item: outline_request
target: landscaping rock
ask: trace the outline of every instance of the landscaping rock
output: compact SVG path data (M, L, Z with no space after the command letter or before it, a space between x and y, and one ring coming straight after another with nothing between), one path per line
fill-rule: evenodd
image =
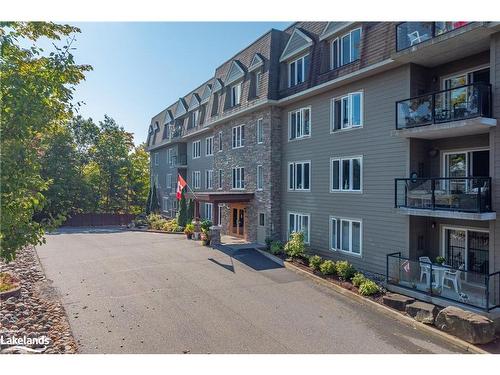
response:
M389 293L383 296L383 303L388 306L395 309L402 311L405 311L407 305L412 303L416 300L410 297L394 293Z
M434 324L435 319L438 313L438 309L435 305L419 301L406 305L406 313L418 321L427 324Z
M435 326L443 331L451 334L473 344L487 344L495 339L495 327L493 321L481 315L466 311L456 307L449 306L439 312L435 321Z

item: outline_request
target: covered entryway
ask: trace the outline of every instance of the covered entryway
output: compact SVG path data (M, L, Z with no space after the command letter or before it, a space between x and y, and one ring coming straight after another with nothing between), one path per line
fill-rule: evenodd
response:
M246 238L247 230L246 232L245 213L246 206L238 203L236 204L230 204L230 234L237 237Z

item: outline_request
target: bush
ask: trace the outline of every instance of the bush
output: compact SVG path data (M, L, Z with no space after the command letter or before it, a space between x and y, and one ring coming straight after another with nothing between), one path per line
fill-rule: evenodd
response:
M271 237L266 237L265 239L266 249L269 251L271 247L271 245L273 241Z
M162 230L169 232L181 232L183 231L183 227L179 226L176 219L173 219L169 220L164 220L162 228Z
M270 252L274 255L278 255L282 253L283 251L283 245L281 241L272 241L270 247Z
M193 234L194 232L194 224L190 223L189 223L185 226L184 233L187 235Z
M358 272L354 276L351 280L353 285L357 287L358 287L366 281L368 281L367 280L363 274Z
M365 279L365 281L360 285L359 289L359 293L364 296L369 296L378 293L380 290L377 284L371 280L367 279Z
M304 236L302 232L293 232L290 236L290 240L285 244L284 250L287 255L292 258L299 258L305 256L305 249Z
M330 260L325 260L324 262L320 264L320 270L323 275L334 275L336 272L336 266L334 262Z
M212 222L209 220L203 220L200 225L202 233L209 234L210 230L211 225L212 227Z
M313 270L318 271L323 261L323 260L320 256L316 255L315 255L309 258L309 268L310 266Z
M343 280L347 281L348 280L349 280L355 275L356 271L354 267L347 261L338 261L336 264L336 268L338 276Z

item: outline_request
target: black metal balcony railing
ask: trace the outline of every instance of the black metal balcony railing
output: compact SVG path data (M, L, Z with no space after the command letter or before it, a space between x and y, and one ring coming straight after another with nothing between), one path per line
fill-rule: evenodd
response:
M454 267L444 264L436 264L431 262L411 259L403 256L398 252L386 255L386 283L420 294L460 303L487 311L500 307L500 271L492 273L469 271L464 263L458 267Z
M187 155L183 154L185 155L176 155L172 156L171 166L187 165Z
M403 129L472 118L479 117L490 117L492 105L491 100L491 85L484 83L474 83L450 89L443 90L407 99L396 102L396 129Z
M456 22L405 22L401 23L396 26L396 50L400 51L421 43L432 38L467 25L469 22L460 21Z
M395 207L399 208L425 209L477 213L491 212L491 177L465 177L459 178L452 177L448 178L395 178Z

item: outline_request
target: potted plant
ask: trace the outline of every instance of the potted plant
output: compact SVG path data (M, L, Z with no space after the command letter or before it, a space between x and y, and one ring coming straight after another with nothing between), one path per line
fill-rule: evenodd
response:
M194 231L194 225L191 223L187 223L186 226L184 230L184 234L185 234L187 239L192 239L192 238Z
M443 265L445 262L445 258L442 256L438 256L437 258L436 256L435 262L440 265Z
M205 246L209 246L210 244L210 227L212 226L212 222L209 220L203 220L200 226L201 228L201 236L202 244Z

